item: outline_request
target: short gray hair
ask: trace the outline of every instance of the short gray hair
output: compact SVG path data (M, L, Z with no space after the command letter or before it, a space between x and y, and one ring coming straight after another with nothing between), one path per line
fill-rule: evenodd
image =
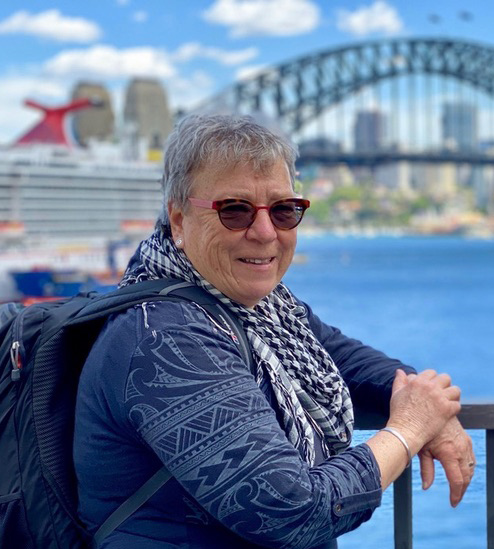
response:
M194 175L200 169L212 165L229 166L233 167L239 163L247 163L258 173L267 173L277 161L282 160L286 163L292 187L295 182L295 161L298 153L295 145L279 132L272 131L248 116L216 115L189 115L180 121L168 138L164 152L164 169L161 185L163 196L162 210L157 221L157 227L169 226L167 206L171 203L183 209L186 205Z

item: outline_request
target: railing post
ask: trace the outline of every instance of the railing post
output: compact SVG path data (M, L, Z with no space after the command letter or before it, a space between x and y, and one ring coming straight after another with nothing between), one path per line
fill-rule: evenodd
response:
M412 463L410 467L406 468L394 483L393 488L394 518L394 533L395 549L412 549L413 544L412 525Z
M486 491L487 513L487 549L494 549L494 460L494 429L486 429Z
M462 409L458 418L465 429L481 429L486 431L486 491L487 535L487 549L494 549L494 403L467 403L462 405ZM394 524L394 535L395 549L412 549L413 545L412 518L412 467L404 470L400 477L393 484ZM387 418L382 415L362 410L356 407L356 429L373 430L382 428L385 424Z

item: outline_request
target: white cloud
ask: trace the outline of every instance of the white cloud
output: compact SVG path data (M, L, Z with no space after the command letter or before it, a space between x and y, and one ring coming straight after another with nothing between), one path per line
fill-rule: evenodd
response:
M235 51L228 51L201 45L197 43L187 43L172 52L161 49L148 47L120 49L107 45L96 45L83 48L73 48L62 51L39 66L32 65L23 67L22 72L0 77L0 143L10 142L40 118L37 111L23 107L22 100L28 97L51 105L62 104L68 101L71 88L77 80L86 79L103 82L117 99L123 95L122 90L132 77L141 76L158 78L164 82L172 106L186 108L193 107L212 95L215 90L215 82L211 76L202 70L186 74L186 63L199 58L207 58L227 66L238 65L255 57L258 52L254 47Z
M121 6L124 6L129 4L130 0L116 0L117 4Z
M27 34L62 42L77 42L84 43L97 40L101 37L102 32L98 25L85 19L72 17L63 16L58 10L54 9L36 14L32 14L27 11L19 11L0 22L0 34Z
M262 72L267 70L267 65L258 65L256 66L245 66L241 68L236 72L235 77L236 80L241 80L248 79L257 75Z
M215 0L214 4L202 14L206 21L230 27L230 35L234 37L242 37L256 35L289 36L310 32L318 26L320 21L320 9L312 0Z
M377 0L369 6L362 7L354 11L342 10L338 10L337 15L337 26L339 30L346 31L356 36L364 36L376 32L382 32L386 34L396 34L403 30L404 26L402 21L396 9L383 0Z
M186 109L194 107L212 95L214 87L214 80L208 74L203 71L195 71L189 78L177 77L167 82L167 88L170 104L172 108L184 108Z
M232 51L228 51L213 47L209 47L193 42L181 45L172 56L172 59L178 62L185 62L197 58L205 58L213 60L225 65L237 65L243 63L252 59L258 55L258 50L254 47L250 47L242 50Z
M148 19L148 12L144 11L145 10L141 10L133 13L132 18L135 22L140 23L146 22Z
M70 99L70 92L77 78L40 76L23 77L18 75L14 75L7 77L0 77L0 138L0 144L6 144L10 143L19 137L41 118L38 110L26 107L22 104L24 99L31 98L42 103L53 106L65 104ZM215 82L211 76L203 71L195 71L189 76L185 77L178 74L166 79L164 84L172 110L179 107L187 109L194 107L213 95ZM125 90L129 80L113 81L106 79L102 81L112 95L114 111L118 116L122 113Z
M48 75L84 76L104 78L126 78L136 76L150 76L160 78L167 78L173 76L176 71L168 56L164 51L148 47L138 47L119 50L111 46L103 45L99 45L83 50L67 50L58 54L44 64L43 69Z
M53 76L94 77L107 79L112 78L126 78L136 76L147 76L161 78L169 78L178 74L174 64L187 62L197 58L208 58L224 65L236 65L249 60L258 54L256 47L235 51L227 51L216 48L203 46L198 43L189 43L183 45L174 52L150 47L139 47L120 50L112 46L106 45L96 45L86 49L75 49L63 51L44 63L43 68L44 73Z

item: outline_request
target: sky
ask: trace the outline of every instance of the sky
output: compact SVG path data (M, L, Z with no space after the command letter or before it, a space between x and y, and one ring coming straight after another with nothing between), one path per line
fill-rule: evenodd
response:
M102 83L111 91L117 118L121 113L125 89L131 78L141 76L159 78L166 90L171 108L190 108L241 79L270 66L314 52L366 40L408 36L444 36L494 45L494 3L490 0L354 0L23 0L1 0L0 5L0 144L10 143L39 118L37 112L23 106L23 100L29 98L55 106L69 101L73 85L80 80Z

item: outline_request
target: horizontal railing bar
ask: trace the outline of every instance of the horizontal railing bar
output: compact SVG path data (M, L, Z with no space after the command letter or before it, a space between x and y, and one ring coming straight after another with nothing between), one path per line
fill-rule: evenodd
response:
M458 417L462 425L466 429L471 429L494 430L494 402L490 403L463 403L462 408ZM385 426L387 418L384 414L378 414L374 412L370 412L356 407L355 412L355 428L359 430L374 430L379 429Z
M487 430L494 429L494 403L467 403L463 404L459 415L459 419L465 429L485 429Z

